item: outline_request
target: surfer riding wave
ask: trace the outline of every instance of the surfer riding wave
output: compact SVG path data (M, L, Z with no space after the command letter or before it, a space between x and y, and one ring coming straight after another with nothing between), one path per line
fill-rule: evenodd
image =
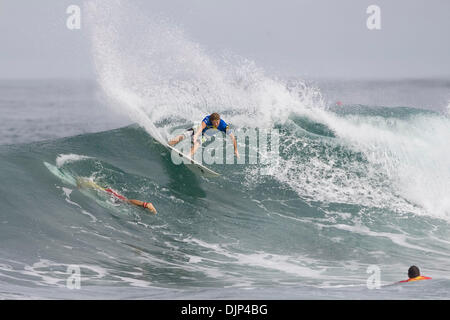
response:
M204 135L206 134L211 136L220 131L230 136L233 143L235 156L239 159L239 152L238 152L236 139L233 133L226 122L222 119L218 113L213 113L205 117L202 121L201 125L197 129L191 128L187 129L186 133L179 135L167 143L172 147L174 146L186 138L190 136L192 137L193 146L192 146L190 154L192 159L200 144L199 137L202 133L202 143L204 140Z

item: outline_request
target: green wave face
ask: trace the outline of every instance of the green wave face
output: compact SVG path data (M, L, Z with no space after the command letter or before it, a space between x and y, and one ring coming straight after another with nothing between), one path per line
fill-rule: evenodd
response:
M410 264L421 264L428 275L447 277L440 271L443 261L448 261L448 202L439 188L446 188L445 180L447 159L439 159L442 150L434 150L443 140L439 125L448 125L448 119L439 115L401 109L386 110L349 108L338 112L328 111L330 116L323 121L292 115L289 120L274 127L280 134L279 160L270 164L210 165L212 169L222 174L220 178L208 179L196 175L182 165L174 164L169 152L142 129L135 125L114 130L31 144L0 146L1 180L0 190L2 231L0 237L2 283L12 291L31 296L34 287L42 286L46 297L54 289L66 287L68 265L81 266L83 285L93 297L101 296L106 288L119 298L133 293L144 296L163 292L172 298L178 291L187 295L202 289L207 295L255 297L253 293L238 288L259 288L268 295L276 293L280 298L305 297L309 291L319 295L372 296L365 290L368 265L375 265L381 268L383 285L403 279ZM79 176L88 179L103 187L109 187L128 198L152 202L159 212L155 216L138 207L123 202L100 190L76 187ZM432 296L440 289L424 288L425 296ZM421 189L411 184L413 177L418 182L428 182ZM390 288L387 296L396 297L398 292ZM411 141L402 137L406 129ZM423 123L433 124L433 130Z

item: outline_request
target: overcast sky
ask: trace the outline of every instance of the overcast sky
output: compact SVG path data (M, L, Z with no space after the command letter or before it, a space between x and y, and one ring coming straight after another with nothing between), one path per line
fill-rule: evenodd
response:
M391 78L450 77L450 0L442 0L275 0L126 0L135 4L141 14L148 14L149 18L155 13L166 16L183 28L190 38L212 52L226 50L254 61L268 73L280 76L294 76L308 78ZM60 77L93 78L94 74L90 52L88 35L82 21L81 30L69 30L66 26L66 10L69 5L75 4L83 8L83 0L0 0L0 78L49 78ZM378 5L381 10L381 30L369 30L365 23L369 16L366 12L369 5Z

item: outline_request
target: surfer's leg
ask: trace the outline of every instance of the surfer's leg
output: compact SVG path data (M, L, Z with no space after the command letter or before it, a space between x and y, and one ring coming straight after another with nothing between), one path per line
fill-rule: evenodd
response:
M191 149L191 158L193 158L195 153L196 153L197 150L200 145L199 141L195 141L194 144Z
M151 202L145 202L138 200L132 199L128 199L128 202L137 206L143 207L148 209L149 210L154 214L158 213Z

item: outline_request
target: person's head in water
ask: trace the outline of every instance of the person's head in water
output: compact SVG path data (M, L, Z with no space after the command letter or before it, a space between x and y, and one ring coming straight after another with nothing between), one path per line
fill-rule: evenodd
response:
M220 122L220 115L217 113L212 113L210 116L209 120L210 120L213 125L213 126L217 128L219 126Z
M416 266L411 266L408 270L408 277L411 278L415 278L419 276L420 276L420 271L418 267Z

